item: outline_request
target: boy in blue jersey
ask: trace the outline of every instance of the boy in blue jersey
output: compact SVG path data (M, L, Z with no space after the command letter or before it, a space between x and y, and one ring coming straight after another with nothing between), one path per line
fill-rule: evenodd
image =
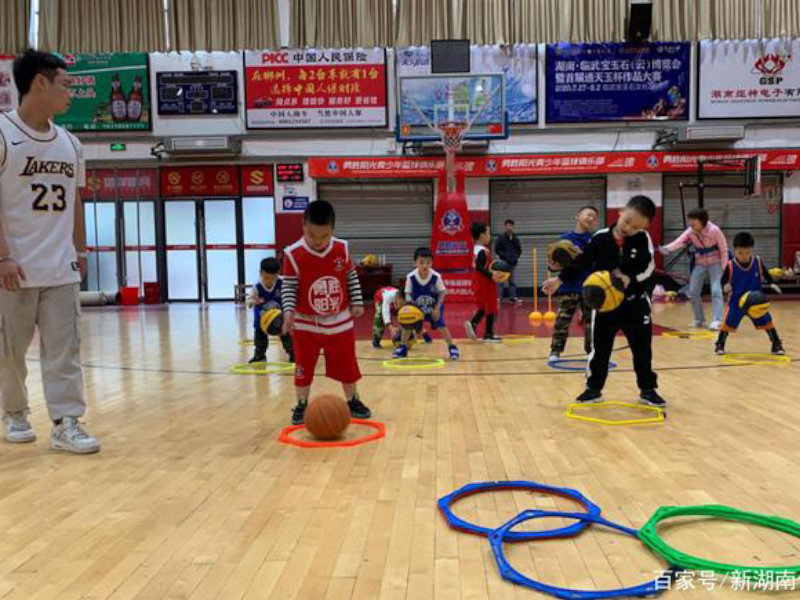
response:
M724 290L729 296L721 330L715 346L716 355L725 355L725 344L730 333L735 331L746 314L740 306L740 300L745 293L760 291L765 284L769 284L775 292L781 293L780 289L774 282L768 270L764 268L762 259L753 252L755 242L751 233L741 232L733 238L734 258L727 263L722 279ZM771 342L771 354L781 355L785 354L782 342L775 328L770 312L768 310L756 318L747 314L757 329L765 330Z
M549 358L548 362L556 361L565 350L571 322L578 309L581 308L581 322L584 328L584 350L588 356L591 352L591 341L592 337L591 322L591 310L585 306L582 294L582 282L589 276L588 271L575 280L562 283L558 292L558 312L554 327ZM559 239L570 241L582 253L588 245L598 221L599 215L598 210L592 206L586 206L581 208L576 216L576 225L574 229L561 235ZM562 269L564 265L550 264L550 270L556 272Z
M405 287L405 301L418 307L422 312L433 330L439 330L448 346L449 358L456 361L459 357L459 352L445 323L444 314L444 302L447 291L442 278L440 274L432 269L433 257L430 248L422 247L415 250L414 259L416 269L407 276ZM405 327L402 332L401 344L393 354L393 358L405 358L408 354L408 342L412 332Z
M260 321L263 313L269 310L276 309L281 310L282 319L282 306L281 295L283 281L279 274L280 270L280 262L275 258L264 258L260 264L260 281L254 285L246 301L246 305L254 311L254 327L255 353L249 363L266 362L266 354L269 343L269 335L262 330ZM288 356L290 362L295 362L291 334L281 334L280 338L284 349Z

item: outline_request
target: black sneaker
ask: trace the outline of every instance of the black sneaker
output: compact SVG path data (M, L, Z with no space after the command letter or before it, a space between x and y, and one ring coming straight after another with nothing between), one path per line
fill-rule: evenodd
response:
M369 408L361 402L360 398L356 395L347 402L352 417L360 419L369 419L371 416L371 412Z
M715 354L718 355L725 355L725 346L722 344L717 343L716 345L715 343Z
M300 425L304 423L304 415L307 405L307 401L301 401L296 404L292 411L292 425Z
M288 355L288 362L291 363L296 363L294 351L292 351L287 353Z
M431 335L426 332L425 331L422 335L424 343L427 344L431 344L433 341L433 337L432 339Z
M266 362L266 355L256 354L250 359L248 364L259 363Z
M576 398L576 402L586 404L601 402L603 399L601 391L590 388L586 388L585 391Z
M381 347L381 338L377 336L373 336L372 341L372 347L375 349L380 349Z
M640 396L639 400L642 404L654 407L661 408L666 408L666 401L658 394L656 390L653 389L649 390L643 390L640 392Z
M503 342L501 337L494 334L492 335L483 337L482 340L483 343L499 343Z
M785 355L785 351L780 341L776 341L778 342L773 342L771 350L772 355Z

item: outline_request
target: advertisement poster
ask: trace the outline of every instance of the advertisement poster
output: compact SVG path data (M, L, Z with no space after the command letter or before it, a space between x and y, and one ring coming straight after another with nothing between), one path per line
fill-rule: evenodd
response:
M16 109L18 102L17 90L13 78L13 66L14 56L0 54L0 112L3 112Z
M494 45L490 46L472 46L470 50L471 74L490 73L503 73L505 77L505 105L510 124L531 124L537 122L537 44L518 44L505 46ZM430 62L430 49L424 45L399 48L396 55L396 68L397 76L429 75L431 71Z
M320 49L265 51L245 51L244 56L245 69L246 125L250 129L373 127L387 127L387 76L385 50L379 48L367 49Z
M546 119L548 123L568 123L637 120L685 120L689 118L690 68L690 42L637 44L611 43L572 44L568 43L548 44L546 50Z
M67 114L56 116L55 122L72 131L145 131L151 129L151 112L149 91L148 60L146 53L104 53L100 54L62 54L68 66L68 72L72 78L71 88L72 104Z
M710 119L729 118L755 118L800 117L800 39L789 39L713 41L705 40L700 42L698 97L698 117Z

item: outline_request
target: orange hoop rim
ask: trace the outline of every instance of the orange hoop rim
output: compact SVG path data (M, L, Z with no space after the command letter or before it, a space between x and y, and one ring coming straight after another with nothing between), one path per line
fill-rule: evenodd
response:
M361 445L385 437L386 427L385 423L369 420L352 418L349 424L362 425L374 429L373 433L361 437L348 440L316 441L298 440L291 435L300 430L305 429L305 425L294 425L286 427L282 430L278 441L285 444L305 448L351 447Z

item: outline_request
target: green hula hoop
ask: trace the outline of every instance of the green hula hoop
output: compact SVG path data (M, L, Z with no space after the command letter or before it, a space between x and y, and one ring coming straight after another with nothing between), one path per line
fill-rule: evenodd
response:
M667 506L659 508L638 532L639 538L656 554L676 569L702 571L712 571L725 574L736 574L748 579L756 579L766 576L800 576L800 564L785 566L747 566L722 563L694 557L676 550L669 545L658 535L656 530L659 523L670 518L682 516L707 516L732 521L748 523L780 531L796 537L800 538L800 523L786 518L744 511L723 505L701 505L699 506Z
M384 361L381 365L386 368L403 370L422 369L441 368L446 364L444 359L423 357L408 357L406 358L401 358Z

